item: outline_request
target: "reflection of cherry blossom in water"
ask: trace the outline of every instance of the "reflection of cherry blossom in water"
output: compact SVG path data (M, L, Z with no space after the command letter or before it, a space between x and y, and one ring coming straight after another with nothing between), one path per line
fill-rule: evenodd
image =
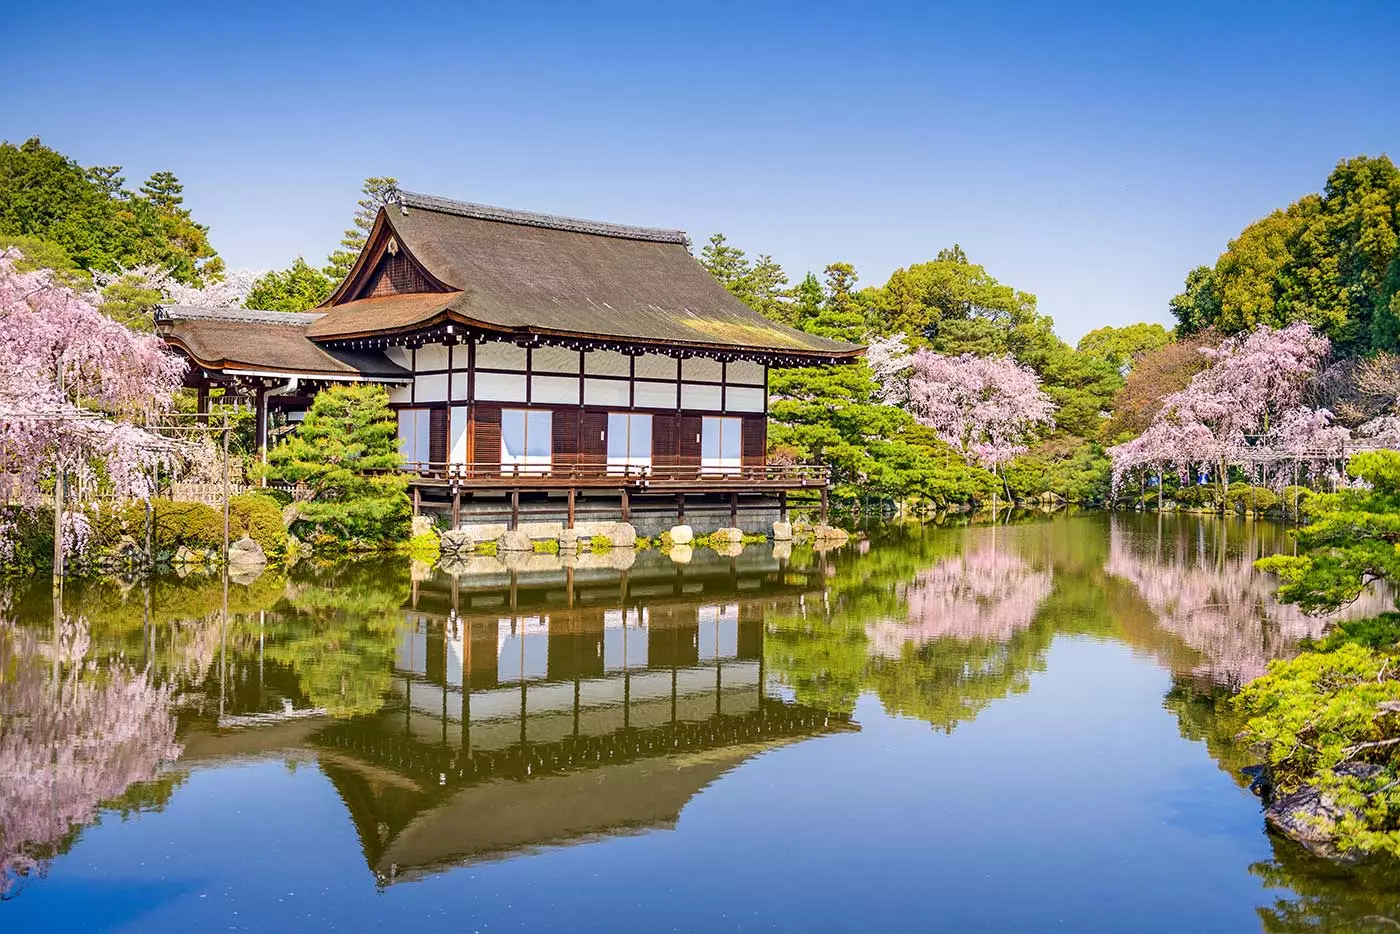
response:
M1165 538L1135 528L1128 519L1113 517L1105 572L1132 584L1158 618L1158 626L1177 637L1202 657L1189 673L1220 684L1239 685L1263 674L1269 660L1295 656L1300 639L1318 637L1336 620L1369 617L1394 608L1389 594L1376 587L1350 606L1326 617L1308 617L1295 606L1280 604L1276 597L1277 579L1253 568L1253 560L1272 552L1258 536L1219 524L1192 526L1198 534L1177 534L1187 529L1174 525ZM1239 543L1221 542L1220 536L1239 535Z
M31 632L0 621L0 897L10 895L21 878L44 868L45 862L73 831L94 820L100 803L121 795L133 784L153 779L161 763L175 759L181 751L175 740L175 721L169 712L170 692L122 662L103 665L84 660L88 639L85 621L65 619L56 645L39 643Z
M872 654L898 659L905 645L922 645L942 638L1004 642L1031 624L1039 606L1054 587L1051 572L1030 567L1007 542L998 547L994 531L971 538L964 551L918 573L904 590L909 614L906 621L884 619L873 621L866 627Z

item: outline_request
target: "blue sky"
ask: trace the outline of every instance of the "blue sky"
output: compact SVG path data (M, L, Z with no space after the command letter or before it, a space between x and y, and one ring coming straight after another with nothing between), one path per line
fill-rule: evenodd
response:
M1339 158L1400 150L1400 3L875 3L396 3L142 4L30 3L5 15L0 137L16 142L34 135L85 164L122 164L131 186L159 168L179 174L190 205L231 267L282 267L300 253L317 262L336 244L366 174L395 174L405 188L513 207L688 230L697 243L718 230L751 253L769 252L795 276L846 259L869 285L955 241L1002 281L1034 293L1068 340L1098 325L1160 319L1190 266L1213 260L1244 224L1320 186Z

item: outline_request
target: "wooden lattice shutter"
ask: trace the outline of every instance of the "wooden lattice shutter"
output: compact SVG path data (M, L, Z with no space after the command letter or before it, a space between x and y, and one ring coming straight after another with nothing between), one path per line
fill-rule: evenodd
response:
M494 405L475 404L473 408L471 420L472 446L472 463L477 474L487 476L499 475L501 462L501 407Z
M554 464L571 465L579 462L580 448L580 424L578 411L574 409L555 409L552 415L552 459Z
M703 421L703 416L680 415L679 422L678 462L681 466L698 466L701 460Z
M671 414L658 414L653 416L652 425L652 462L654 466L668 467L677 465L678 417Z
M386 253L375 270L369 278L357 298L440 291L427 278L412 260L404 254L390 255Z
M606 433L608 422L608 413L604 411L585 409L580 416L579 441L579 462L586 465L601 466L605 464L607 448Z
M449 417L449 410L444 407L430 409L429 424L429 461L435 468L446 464L448 453Z
M766 418L762 416L747 416L743 418L741 444L741 463L746 466L761 466L765 463L766 441Z

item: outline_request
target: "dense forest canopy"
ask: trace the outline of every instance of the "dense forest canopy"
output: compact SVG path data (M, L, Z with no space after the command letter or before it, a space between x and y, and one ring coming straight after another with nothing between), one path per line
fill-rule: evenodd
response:
M1182 337L1213 327L1229 335L1265 325L1277 328L1298 321L1308 322L1331 340L1335 353L1345 356L1400 349L1400 178L1400 171L1386 155L1375 157L1361 156L1340 162L1327 179L1320 194L1309 194L1247 226L1211 267L1201 266L1188 272L1183 292L1170 305Z

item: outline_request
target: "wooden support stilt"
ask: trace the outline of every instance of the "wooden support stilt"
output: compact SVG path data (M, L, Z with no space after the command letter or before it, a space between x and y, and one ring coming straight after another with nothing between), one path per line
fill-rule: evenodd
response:
M820 492L820 518L819 523L826 526L828 518L829 495L827 487L823 486Z
M729 495L730 517L730 528L737 527L738 503L738 495L737 491L731 491Z
M624 487L621 492L621 518L623 522L630 522L630 492Z
M574 528L576 511L576 488L570 487L567 494L567 528L571 529Z
M421 491L416 485L413 490L413 516L415 517L419 516L421 508Z
M778 500L780 515L780 521L784 523L788 522L788 508L787 495L786 491L780 491L778 495Z
M677 510L678 524L684 524L685 520L685 493L676 493Z
M510 529L515 531L518 527L519 519L519 489L511 491L510 497L511 505Z
M461 509L461 491L459 487L453 489L452 506L452 514L451 518L453 531L460 529Z

